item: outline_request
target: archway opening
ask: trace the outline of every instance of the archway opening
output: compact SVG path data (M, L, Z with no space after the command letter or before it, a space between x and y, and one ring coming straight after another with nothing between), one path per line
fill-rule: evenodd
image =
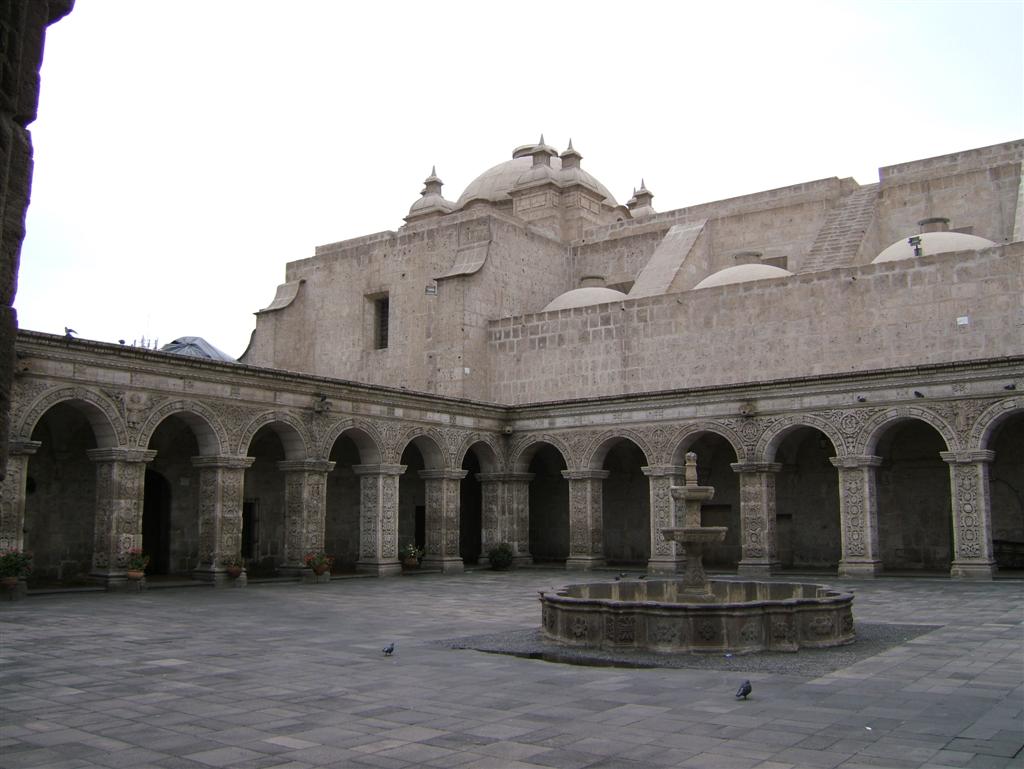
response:
M1001 571L1024 570L1024 413L1016 413L1002 421L993 432L987 448L995 452L995 457L989 469L989 480L991 507L993 546L997 566Z
M359 448L350 436L343 434L333 444L329 457L336 467L327 475L326 490L325 535L325 551L335 557L333 572L355 572L359 556L360 534L360 511L361 483L352 466L363 463Z
M147 448L156 450L156 456L146 469L142 530L142 548L151 559L147 572L151 574L187 574L198 565L199 535L198 510L198 476L191 462L200 452L194 429L181 417L172 414L161 422L151 437Z
M568 468L560 452L551 444L541 443L528 463L528 472L534 476L529 485L529 550L535 563L565 563L570 551L569 526L569 491L568 482L561 473Z
M714 498L702 506L702 526L727 526L726 536L721 543L705 546L703 562L706 567L718 570L736 570L742 557L740 509L739 478L730 465L738 461L735 450L729 441L717 433L705 432L700 434L685 449L678 451L676 465L683 465L685 453L692 452L697 454L698 484L714 486Z
M426 499L425 484L419 473L425 469L425 462L422 452L414 443L410 443L403 451L400 462L407 467L399 479L399 529L399 550L412 542L421 550L425 550L426 541Z
M466 454L461 467L468 472L460 483L460 556L465 564L477 564L482 553L482 485L476 476L481 472L481 464L474 451L470 450Z
M948 573L952 562L952 523L949 468L939 455L948 448L941 436L930 424L917 420L906 420L894 424L887 429L879 441L875 453L883 458L877 472L878 526L880 554L884 571L941 572Z
M622 439L609 446L601 468L610 474L602 481L602 519L604 556L609 565L646 565L651 553L650 510L650 492L648 480L641 469L648 464L644 453L633 441Z
M829 460L836 455L835 447L824 433L812 427L800 427L787 434L776 451L775 460L783 466L776 478L776 520L777 552L782 568L789 569L837 570L841 556L841 536L839 507L838 472Z
M45 412L33 430L31 440L42 442L40 448L28 460L24 525L24 549L33 554L33 572L29 583L35 587L51 584L71 585L88 583L92 565L95 531L96 470L85 451L97 447L96 435L85 414L71 403L64 402L55 405Z
M284 444L272 425L265 425L256 432L249 446L248 456L255 458L253 464L245 470L242 531L243 557L248 559L246 563L247 572L253 577L272 576L283 562L285 542L285 502L284 473L277 467L286 457Z

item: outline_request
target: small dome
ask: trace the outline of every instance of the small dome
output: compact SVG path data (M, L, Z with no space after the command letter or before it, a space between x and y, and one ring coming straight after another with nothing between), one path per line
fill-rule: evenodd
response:
M787 277L793 275L790 271L772 265L756 263L731 266L721 270L705 278L695 286L693 290L730 284Z
M920 255L929 255L959 251L978 250L994 246L994 242L982 237L951 231L923 232L915 237L919 239L918 246L920 253L916 254L909 237L902 239L889 246L876 256L872 263L879 263L911 258Z
M574 289L566 292L557 297L544 308L543 312L575 308L624 300L628 298L624 292L604 287L591 286Z
M456 209L461 209L472 200L482 200L494 203L499 203L511 200L508 193L524 175L528 173L533 166L532 158L528 155L514 158L494 166L480 175L467 186L455 205ZM575 169L578 173L578 179L598 190L604 197L604 203L611 207L618 205L608 189L583 169ZM551 158L550 170L557 172L561 170L562 163L560 158L556 156Z
M193 336L180 337L161 347L160 351L198 358L234 363L236 360L214 346L201 337Z

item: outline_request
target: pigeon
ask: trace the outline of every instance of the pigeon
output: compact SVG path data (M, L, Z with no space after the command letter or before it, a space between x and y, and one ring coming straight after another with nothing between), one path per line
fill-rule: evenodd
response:
M395 649L395 642L393 641L383 648L382 651L385 656L391 656Z
M74 334L77 334L77 331L68 327L64 327L65 334L65 338L72 339Z
M749 680L745 680L740 686L735 695L737 699L743 698L745 701L752 691L752 687Z

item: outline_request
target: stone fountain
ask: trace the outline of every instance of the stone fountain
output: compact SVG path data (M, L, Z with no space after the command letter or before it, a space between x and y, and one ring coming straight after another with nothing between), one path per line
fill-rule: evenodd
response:
M698 485L696 455L689 452L685 460L684 485L671 488L678 526L660 530L666 539L680 544L687 558L681 580L621 580L568 585L554 592L542 591L542 631L546 638L568 645L609 649L630 649L671 652L715 652L796 651L801 648L823 648L853 642L852 594L838 592L820 584L708 580L702 564L705 546L722 541L728 528L701 526L701 504L713 498L714 487Z

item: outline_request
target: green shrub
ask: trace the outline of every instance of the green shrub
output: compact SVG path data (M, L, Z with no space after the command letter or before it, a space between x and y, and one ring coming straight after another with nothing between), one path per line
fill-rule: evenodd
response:
M505 570L509 568L513 561L514 555L512 547L507 543L501 543L489 549L488 554L489 561L492 569L497 570Z

